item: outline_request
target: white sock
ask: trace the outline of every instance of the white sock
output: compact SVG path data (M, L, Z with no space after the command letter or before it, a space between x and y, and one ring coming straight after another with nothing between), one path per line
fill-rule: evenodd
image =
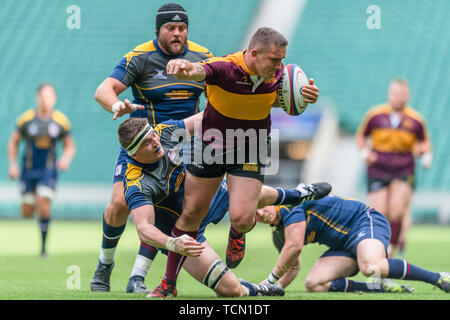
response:
M153 260L138 254L135 261L130 277L137 275L145 278L148 271L153 261Z
M99 261L103 264L109 265L113 263L114 259L115 252L117 247L113 247L115 248L101 248L100 255Z

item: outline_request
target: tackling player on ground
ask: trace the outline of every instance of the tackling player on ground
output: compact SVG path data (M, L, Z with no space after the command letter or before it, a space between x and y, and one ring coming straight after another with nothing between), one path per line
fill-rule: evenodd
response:
M330 248L319 258L306 277L305 284L307 291L316 292L352 292L356 291L367 292L413 292L409 287L399 285L387 279L403 279L421 281L431 284L446 292L450 292L450 273L437 273L423 269L404 260L387 258L387 251L391 234L389 223L385 216L361 202L333 196L328 196L318 200L305 202L297 207L290 209L283 207L268 207L258 210L258 220L263 223L269 223L276 226L273 235L274 243L280 253L277 263L268 277L263 283L279 283L285 288L296 276L301 266L300 255L304 245L311 243L318 243L326 245ZM353 281L346 278L356 275L360 271L364 276L382 280L378 283Z

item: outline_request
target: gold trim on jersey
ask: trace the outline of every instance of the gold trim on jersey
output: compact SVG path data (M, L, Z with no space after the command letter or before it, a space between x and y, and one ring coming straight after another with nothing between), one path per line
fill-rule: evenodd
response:
M71 123L65 114L58 110L54 110L52 114L52 119L57 123L63 127L66 132L69 132L71 128Z
M36 114L35 109L30 109L26 111L19 116L16 121L17 126L19 127L23 126L23 124L31 120L35 117Z
M125 192L132 186L137 186L142 193L142 187L141 182L144 177L144 175L142 171L142 167L137 166L131 163L127 163L127 168L125 173L125 177L127 181L127 186Z
M349 227L344 227L339 225L335 222L331 220L327 217L313 210L309 209L310 210L306 210L307 216L307 220L306 222L307 226L310 220L310 216L312 215L319 219L333 229L337 231L346 235L347 235L349 231Z

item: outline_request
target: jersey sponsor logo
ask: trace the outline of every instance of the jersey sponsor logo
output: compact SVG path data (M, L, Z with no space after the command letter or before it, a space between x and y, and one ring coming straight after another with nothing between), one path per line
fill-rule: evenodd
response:
M168 79L167 75L164 74L165 70L160 70L156 69L157 74L152 77L154 79Z
M362 237L366 235L366 233L362 231L363 232L360 232L357 236L357 240L358 240Z
M122 164L120 164L116 166L114 176L118 177L119 176L121 175L122 169Z
M241 80L236 81L237 84L248 85L252 85L252 84L249 80L247 76L242 76Z
M256 163L245 163L243 166L243 170L246 171L252 171L257 172L258 170L258 164Z
M188 99L194 95L194 93L187 90L172 90L171 92L165 93L166 96L171 99Z
M29 135L32 136L38 135L37 134L39 129L37 125L34 123L33 123L29 125L28 130L27 130Z

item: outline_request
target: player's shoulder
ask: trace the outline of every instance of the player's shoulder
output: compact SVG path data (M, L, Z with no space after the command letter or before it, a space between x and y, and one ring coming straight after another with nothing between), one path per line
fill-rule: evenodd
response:
M209 49L203 46L202 46L195 42L188 40L187 42L188 50L194 53L197 53L205 56L211 58L209 57L213 57L213 55Z
M389 114L391 110L391 108L388 103L383 103L371 107L367 112L366 115L366 117L371 117L369 118L382 114Z
M132 50L125 54L124 57L127 61L127 65L132 58L140 56L144 56L146 55L157 51L156 47L154 43L154 40L151 40L144 43L138 45Z
M35 109L31 108L21 114L17 119L16 122L19 127L28 122L35 118L36 113Z
M59 110L57 110L55 109L52 114L52 118L54 122L55 122L65 129L66 131L70 131L71 125L69 118L62 112Z
M424 123L425 121L425 120L422 114L418 111L409 106L408 106L404 108L405 111L404 111L406 115L421 123Z
M162 132L170 128L171 129L173 130L181 128L181 129L185 129L185 125L183 120L168 120L160 123L155 126L154 129L160 137L162 134Z

